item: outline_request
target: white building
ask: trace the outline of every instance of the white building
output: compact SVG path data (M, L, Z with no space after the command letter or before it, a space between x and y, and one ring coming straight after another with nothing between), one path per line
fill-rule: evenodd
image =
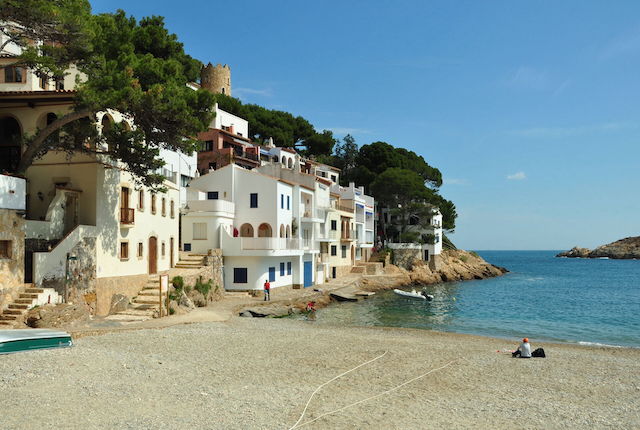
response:
M273 287L291 286L295 287L308 286L325 281L318 278L314 256L318 251L314 246L314 232L302 219L313 214L314 189L253 170L249 170L231 164L193 180L190 185L190 195L200 198L188 201L186 212L182 219L183 250L195 253L206 253L210 249L221 248L224 256L225 288L229 290L261 290L268 278Z
M409 220L409 225L406 226L406 232L417 233L421 240L415 243L406 243L398 239L394 240L390 240L387 246L392 249L409 249L420 250L421 259L429 263L434 257L439 256L442 252L442 240L443 236L442 221L442 215L438 208L433 207L429 219L422 221L413 216ZM397 224L396 219L388 210L384 209L382 215L386 223Z

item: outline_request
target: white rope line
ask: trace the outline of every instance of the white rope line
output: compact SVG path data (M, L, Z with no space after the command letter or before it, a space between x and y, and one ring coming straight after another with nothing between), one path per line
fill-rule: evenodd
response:
M296 427L301 427L316 421L325 416L333 414L373 399L390 393L397 390L406 385L411 383L432 373L447 367L461 359L455 359L440 367L431 370L421 375L411 379L397 386L385 391L380 393L358 401L340 408L334 410L329 412L324 413L317 417L311 420L307 421L303 423L298 426L299 420L290 430ZM334 380L343 375L341 375L333 379ZM305 409L306 412L306 406Z
M327 385L337 379L363 366L379 359L385 356L389 351L385 351L384 353L375 358L361 364L341 374L322 384L318 387L316 389L311 395L307 402L301 415L298 420L289 430L292 430L297 427L300 422L304 416L309 405L312 399L317 392L323 387ZM302 424L304 425L308 423Z

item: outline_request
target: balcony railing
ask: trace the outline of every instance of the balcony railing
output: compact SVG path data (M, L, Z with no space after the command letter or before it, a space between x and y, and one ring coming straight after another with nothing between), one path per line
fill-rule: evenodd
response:
M339 231L335 230L331 230L320 233L318 240L323 241L334 241L339 239L340 237Z
M259 162L259 156L256 154L252 153L248 153L244 151L236 150L234 150L234 157L247 159L248 160Z
M308 218L325 219L326 215L326 209L320 208L314 208L316 209L308 208L304 208L303 214L303 218Z
M354 208L352 204L351 205L342 203L343 204L337 204L336 207L339 210L347 212L354 212Z
M273 238L268 237L256 238L251 238L241 237L241 248L244 250L297 250L301 249L299 239Z
M344 240L355 240L357 236L355 230L343 230L341 235L341 239Z
M225 212L233 214L235 211L235 204L229 201L221 199L217 199L213 200L189 200L186 205L185 210L189 211L204 212Z
M135 218L135 213L134 208L121 208L120 211L120 222L123 224L134 224Z

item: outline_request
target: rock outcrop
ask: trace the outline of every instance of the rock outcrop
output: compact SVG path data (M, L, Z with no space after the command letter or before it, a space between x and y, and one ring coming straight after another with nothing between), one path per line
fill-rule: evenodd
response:
M640 236L635 237L630 237L613 242L596 248L592 251L586 248L575 247L568 251L557 254L556 257L579 258L600 258L623 259L640 259Z

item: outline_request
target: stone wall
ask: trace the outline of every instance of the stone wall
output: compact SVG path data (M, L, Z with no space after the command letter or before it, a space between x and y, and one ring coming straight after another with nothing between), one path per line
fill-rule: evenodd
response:
M140 274L142 275L121 276L117 277L97 278L96 282L95 297L88 296L84 298L88 305L94 309L95 315L100 316L105 316L109 314L112 298L116 294L121 294L131 298L135 297L147 284L149 280L149 274ZM90 299L95 299L92 304Z
M393 249L393 264L408 270L411 270L416 260L421 261L421 249L414 249L406 248L404 249Z
M68 277L65 289L65 273L59 273L43 279L41 287L46 288L52 288L62 296L66 294L68 302L81 303L85 302L85 295L89 295L90 299L95 294L96 284L96 238L84 238L74 246L68 254L76 259L68 260ZM96 310L90 303L91 311Z
M204 262L207 267L210 267L211 273L211 278L213 281L213 286L218 285L222 289L224 289L223 264L223 255L221 249L210 249L208 255L204 257Z
M17 215L14 210L0 209L0 240L10 242L9 251L9 258L4 258L0 257L0 309L17 297L19 290L23 285L24 279L24 243L25 239L24 224L24 219Z

